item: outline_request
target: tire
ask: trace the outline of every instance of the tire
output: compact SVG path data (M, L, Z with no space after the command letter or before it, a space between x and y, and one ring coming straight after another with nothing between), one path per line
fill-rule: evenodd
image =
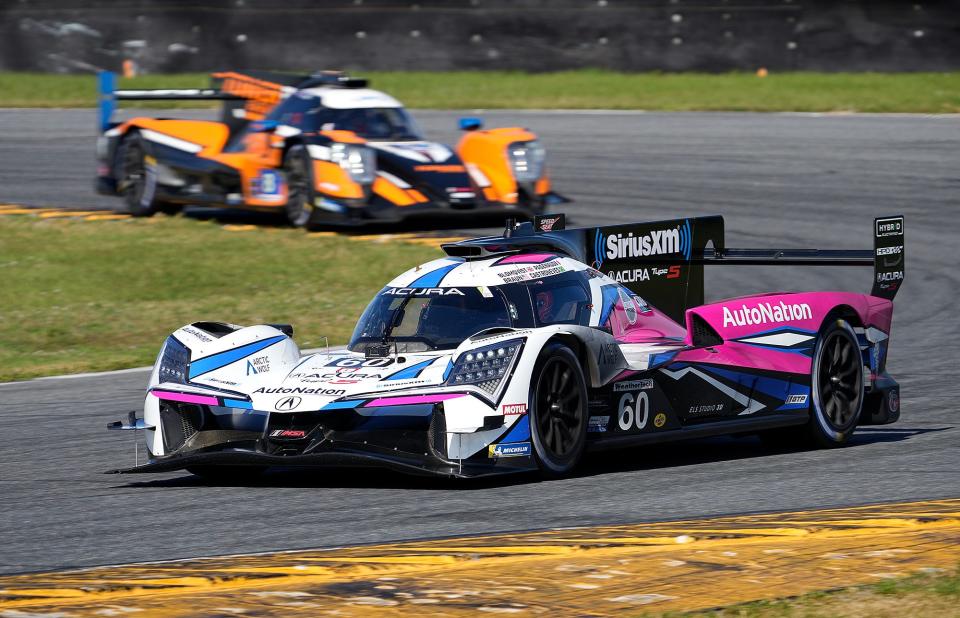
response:
M552 343L544 348L534 368L529 407L531 438L535 459L542 474L548 477L559 477L569 474L576 466L584 451L587 435L587 388L579 360L570 348L562 344Z
M147 163L147 156L142 137L136 132L132 132L123 138L118 148L116 161L117 169L116 174L119 190L124 199L128 212L135 217L150 217L160 210L162 204L156 199L157 180L156 173L153 167Z
M200 465L198 466L189 466L185 469L192 474L208 481L216 483L239 482L252 480L257 478L266 470L266 466L228 466L206 465Z
M819 447L834 447L846 444L854 431L862 409L864 397L863 361L857 337L849 323L841 319L831 321L821 329L814 355L811 372L811 417L808 430L813 441Z
M288 189L288 199L285 208L285 213L288 220L294 227L307 227L313 214L316 195L311 162L305 147L297 143L289 148L284 158L283 165L283 170Z

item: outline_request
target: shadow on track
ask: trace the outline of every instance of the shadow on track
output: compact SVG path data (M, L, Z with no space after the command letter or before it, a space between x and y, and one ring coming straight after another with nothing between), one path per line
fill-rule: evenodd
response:
M183 476L154 480L136 481L116 486L120 488L261 487L318 489L329 488L364 488L425 490L429 491L478 490L543 482L551 482L532 471L472 479L455 479L427 476L413 476L387 469L373 468L281 468L277 467L255 478L238 477L223 481L213 481L183 472ZM790 448L776 448L766 445L757 436L722 437L646 446L642 449L624 450L587 454L572 478L582 478L638 471L701 465L736 460L761 460L766 457L810 451L802 447ZM929 428L883 428L871 427L858 430L846 448L856 448L876 443L887 443L908 440L917 435L948 430L953 427Z
M345 225L339 226L333 225L321 227L310 231L324 231L335 232L346 235L360 235L429 232L453 232L466 229L491 228L491 235L503 230L505 218L502 214L496 215L473 211L463 211L446 214L413 215L398 222L372 222L357 226ZM222 224L247 225L255 225L267 228L278 228L291 227L284 217L275 213L261 212L227 208L187 207L182 211L182 216L198 220L212 220Z

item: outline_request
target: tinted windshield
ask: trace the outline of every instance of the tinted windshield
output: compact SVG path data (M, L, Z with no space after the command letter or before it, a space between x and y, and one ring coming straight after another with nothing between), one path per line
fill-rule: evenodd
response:
M372 140L383 140L396 141L421 139L419 130L413 120L403 108L371 108L349 109L333 109L327 108L322 111L321 130L341 130L352 131L361 137Z
M483 288L483 292L475 288L384 288L373 300L361 316L348 347L351 351L363 352L369 344L379 345L384 342L395 343L398 352L412 352L455 348L471 335L486 329L500 327L512 327L518 310L507 302L497 288Z

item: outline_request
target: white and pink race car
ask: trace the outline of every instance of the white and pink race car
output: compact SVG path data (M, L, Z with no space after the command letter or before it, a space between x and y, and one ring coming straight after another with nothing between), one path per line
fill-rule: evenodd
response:
M899 386L885 371L894 297L904 277L903 217L876 219L873 250L766 250L725 248L721 216L566 230L558 214L508 228L504 234L445 246L447 256L402 273L380 290L360 317L347 349L301 356L288 325L241 326L217 322L197 322L180 328L166 339L152 373L141 417L111 424L111 428L144 430L149 462L121 472L154 472L184 469L204 476L255 474L270 466L381 465L411 472L461 477L527 470L558 476L571 472L586 451L723 434L753 433L829 446L846 444L857 425L892 423L899 417ZM773 265L800 267L808 264L874 266L873 293L819 292L764 294L703 304L704 265Z

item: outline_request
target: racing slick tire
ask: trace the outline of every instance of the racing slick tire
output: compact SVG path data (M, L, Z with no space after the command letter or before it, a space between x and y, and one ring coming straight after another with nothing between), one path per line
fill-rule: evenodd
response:
M156 198L157 182L156 168L148 156L142 138L138 132L134 131L124 136L118 147L116 162L117 167L116 176L119 180L118 185L127 207L127 211L134 217L151 217L166 206Z
M283 170L288 189L288 197L285 212L288 221L295 227L307 227L313 214L316 196L311 160L305 146L296 143L287 150L283 163Z
M863 362L857 337L849 323L841 319L834 319L822 327L814 354L811 373L811 416L808 428L811 438L815 445L829 448L843 445L848 442L854 431L862 409L864 394Z
M210 482L217 483L224 483L248 481L257 478L266 470L266 466L229 466L207 465L199 465L197 466L189 466L185 469L192 474Z
M579 360L571 349L564 344L550 343L542 351L534 368L529 410L530 414L529 420L533 454L542 475L549 477L559 477L569 474L579 462L585 448L587 436L587 388Z
M842 446L848 442L856 426L864 400L863 366L856 336L850 324L841 319L833 319L821 328L811 368L810 418L804 426L764 431L760 436L765 445L776 450L786 450L811 447L828 448Z

